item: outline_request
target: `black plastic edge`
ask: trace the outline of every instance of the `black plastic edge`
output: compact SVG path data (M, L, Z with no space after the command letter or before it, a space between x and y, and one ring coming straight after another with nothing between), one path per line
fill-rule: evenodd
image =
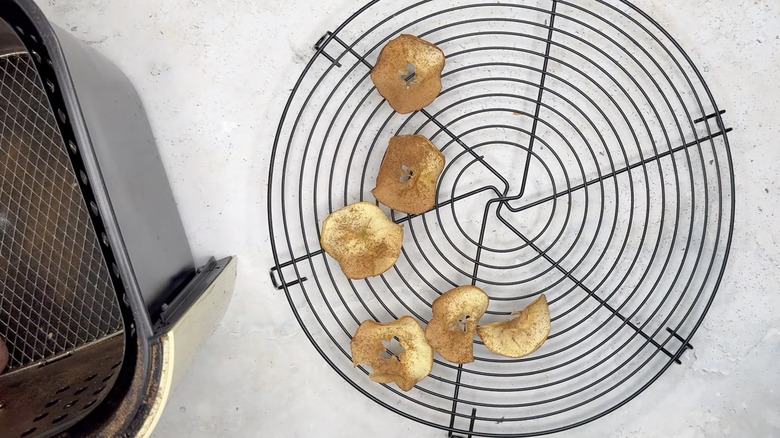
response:
M125 356L118 379L104 403L97 407L82 422L94 418L109 418L131 392L132 387L146 387L151 377L151 361L149 356L153 334L150 320L133 272L110 202L103 178L96 179L91 169L100 171L82 114L62 48L52 26L32 0L14 0L4 3L0 15L14 30L29 52L42 81L50 81L55 84L54 90L44 87L76 176L81 169L91 175L89 185L79 181L79 185L105 260L125 323ZM144 394L134 394L136 408L142 404ZM105 245L100 237L104 231L111 245ZM97 214L89 206L90 200L98 205Z
M205 265L197 269L195 276L178 295L168 302L163 305L159 320L155 323L154 327L156 336L163 335L183 317L211 285L216 280L234 257L227 257L217 261L212 257Z

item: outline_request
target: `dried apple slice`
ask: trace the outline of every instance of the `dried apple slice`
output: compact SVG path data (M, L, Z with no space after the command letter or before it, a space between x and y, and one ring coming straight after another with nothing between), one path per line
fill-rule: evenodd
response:
M486 347L492 352L506 357L519 358L529 355L539 349L545 342L551 330L551 323L549 309L545 294L541 296L522 311L511 313L517 317L506 321L498 322L478 327L477 332Z
M324 251L338 261L343 272L349 279L362 279L382 274L391 268L396 262L400 254L403 241L403 228L390 220L382 210L373 203L364 202L349 205L329 215L323 223L320 241Z
M442 91L441 74L445 65L445 55L438 47L415 36L409 35L402 35L387 44L381 51L376 64L371 72L371 78L378 91L388 102L397 113L405 114L422 109L434 101Z
M376 187L372 192L378 201L394 210L410 214L421 214L430 210L435 206L436 198L437 182L445 166L445 156L426 137L418 135L404 135L391 138L382 164L377 179Z
M371 366L373 372L369 376L371 380L381 383L390 383L394 382L404 391L409 391L419 382L429 375L433 366L433 350L427 343L425 339L425 333L419 323L409 316L405 316L391 323L383 324L368 320L362 323L353 337L350 344L354 366L363 365ZM382 341L389 342L394 338L398 339L399 345L405 350L400 355L387 358L381 356L387 351Z
M463 286L451 290L443 294L434 301L432 306L433 316L426 328L426 339L436 352L448 361L459 364L470 363L474 361L473 350L473 342L478 322L488 308L489 298L487 294L479 288L472 286Z

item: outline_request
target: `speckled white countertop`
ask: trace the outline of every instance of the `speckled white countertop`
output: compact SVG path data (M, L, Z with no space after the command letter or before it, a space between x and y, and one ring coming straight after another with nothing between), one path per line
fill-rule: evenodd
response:
M311 45L327 30L333 29L357 7L350 1L267 0L251 1L145 0L105 2L94 0L41 0L40 5L52 20L118 64L136 85L146 105L194 253L200 262L211 256L239 255L239 274L234 299L220 328L209 340L171 400L154 436L159 437L445 437L445 433L406 420L367 400L339 378L317 354L295 322L284 295L271 286L267 272L272 263L265 215L268 160L280 111L301 68L312 54ZM734 133L730 134L737 190L737 211L732 253L719 294L694 342L696 348L675 371L666 374L639 397L615 413L570 433L582 437L764 437L780 435L780 225L780 4L775 0L636 0L636 4L658 20L681 43L703 72Z

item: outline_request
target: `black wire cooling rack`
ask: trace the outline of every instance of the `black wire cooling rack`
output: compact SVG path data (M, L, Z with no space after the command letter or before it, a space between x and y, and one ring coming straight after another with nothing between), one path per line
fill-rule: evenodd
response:
M412 4L399 0L371 2L319 40L284 109L272 152L268 191L268 213L275 266L270 270L274 285L286 292L290 305L309 339L334 370L363 394L396 413L458 436L533 436L569 429L606 415L631 400L681 359L712 301L723 274L733 232L734 184L725 121L702 77L678 43L650 17L628 2L613 0L518 0L510 1L430 0ZM408 393L368 381L368 370L352 367L348 342L360 323L368 318L385 323L407 314L427 323L432 301L452 287L475 283L489 293L492 302L483 322L499 320L545 292L551 305L552 331L547 343L532 356L517 360L496 357L475 341L476 362L458 367L437 358L432 375ZM436 209L417 217L386 210L405 230L404 252L395 267L380 277L350 282L318 246L321 223L329 213L351 203L374 199L370 194L390 136L414 133L425 135L444 152L448 162L439 183ZM447 56L442 95L426 109L407 115L396 114L374 89L369 73L383 45L402 33L414 34L438 45Z

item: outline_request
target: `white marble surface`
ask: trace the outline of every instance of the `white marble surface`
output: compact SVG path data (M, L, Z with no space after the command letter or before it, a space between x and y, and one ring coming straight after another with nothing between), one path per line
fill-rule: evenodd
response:
M41 6L51 19L118 64L136 85L145 102L193 249L200 262L210 255L238 255L240 266L235 296L224 322L207 344L172 398L155 437L214 437L218 436L319 437L442 437L446 434L403 419L360 396L322 361L297 326L283 294L271 287L267 273L272 264L265 216L268 157L282 105L318 37L348 16L357 5L350 1L267 0L251 1L144 0L103 2L96 0L41 0ZM730 135L737 183L737 216L731 259L719 294L703 326L694 339L696 348L677 371L667 374L640 397L612 415L576 430L577 437L755 437L780 435L780 289L780 177L780 4L775 0L638 0L636 4L656 18L686 49L703 71L734 132Z

